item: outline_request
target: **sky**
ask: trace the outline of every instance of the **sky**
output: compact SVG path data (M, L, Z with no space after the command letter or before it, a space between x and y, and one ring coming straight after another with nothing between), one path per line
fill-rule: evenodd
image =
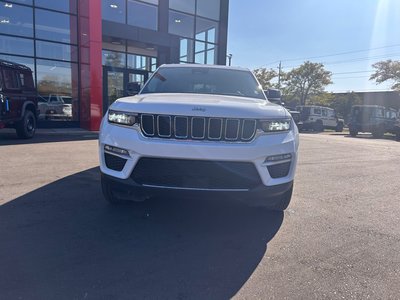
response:
M326 69L333 73L332 78L333 84L327 87L326 90L336 92L390 90L390 82L377 85L374 81L370 81L369 77L373 72L372 64L378 61L387 59L400 60L400 0L230 0L228 39L228 54L232 54L232 65L246 67L252 69L263 67L277 69L281 60L283 70L288 71L300 65L306 60L323 63Z

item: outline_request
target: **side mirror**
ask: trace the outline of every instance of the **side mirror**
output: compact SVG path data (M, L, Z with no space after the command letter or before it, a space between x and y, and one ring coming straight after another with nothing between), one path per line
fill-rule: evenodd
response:
M128 96L132 96L136 95L140 92L141 88L141 83L137 82L129 82L127 85L127 94Z

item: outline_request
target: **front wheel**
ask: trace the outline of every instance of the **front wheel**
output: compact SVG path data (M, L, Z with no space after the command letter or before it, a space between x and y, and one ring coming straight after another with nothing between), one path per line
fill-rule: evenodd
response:
M350 129L350 134L352 137L356 137L358 133L358 131L353 129Z
M372 131L372 136L375 138L382 138L384 135L384 130L382 128L378 128Z
M35 133L36 129L36 120L35 116L32 111L28 110L26 110L22 119L22 120L17 123L16 130L17 135L19 138L28 139L33 137Z
M313 126L314 133L315 132L322 132L324 131L324 127L322 121L318 120L320 121L315 122Z
M337 124L335 131L338 132L342 132L344 127L343 122L342 124L341 122Z
M291 188L282 195L278 197L275 199L276 203L271 207L270 206L270 210L277 211L284 211L289 205L292 197L293 191L293 185Z

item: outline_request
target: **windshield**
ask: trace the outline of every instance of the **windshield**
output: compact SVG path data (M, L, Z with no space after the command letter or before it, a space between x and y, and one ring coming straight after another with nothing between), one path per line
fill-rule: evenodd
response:
M200 67L169 67L165 68L160 68L148 82L141 92L141 94L156 93L182 93L205 94L213 94L244 97L260 99L265 99L265 96L251 72L241 70Z

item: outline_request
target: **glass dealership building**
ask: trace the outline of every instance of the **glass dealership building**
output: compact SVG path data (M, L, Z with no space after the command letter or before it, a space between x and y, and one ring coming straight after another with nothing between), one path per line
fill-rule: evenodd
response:
M185 63L226 64L228 10L229 0L14 0L0 2L0 59L24 64L32 69L39 95L39 126L48 127L80 127L97 131L103 114L109 105L117 98L125 95L128 82L145 82L158 65L166 63Z

